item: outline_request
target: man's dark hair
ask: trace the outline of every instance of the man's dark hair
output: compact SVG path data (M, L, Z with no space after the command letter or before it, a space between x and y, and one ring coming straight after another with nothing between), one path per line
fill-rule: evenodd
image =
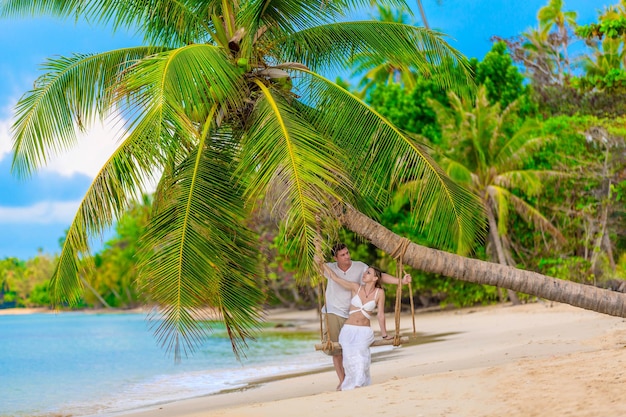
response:
M331 252L332 256L335 257L337 252L346 248L347 248L347 245L343 243L337 243L332 247Z

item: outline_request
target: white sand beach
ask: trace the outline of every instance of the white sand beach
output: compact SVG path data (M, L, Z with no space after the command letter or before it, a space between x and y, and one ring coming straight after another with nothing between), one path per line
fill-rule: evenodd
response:
M319 372L258 381L245 389L156 406L143 410L124 414L125 417L283 417L353 416L435 416L466 417L489 416L622 416L626 414L626 402L623 397L626 386L626 321L621 318L604 315L566 305L547 302L515 306L492 306L416 314L417 341L436 340L429 343L409 344L375 356L372 365L373 385L351 391L335 392L337 379L328 356L328 367ZM270 319L298 323L297 327L320 327L316 311L272 313ZM412 332L411 315L403 315L401 327L404 334ZM388 328L394 329L393 314L387 314Z

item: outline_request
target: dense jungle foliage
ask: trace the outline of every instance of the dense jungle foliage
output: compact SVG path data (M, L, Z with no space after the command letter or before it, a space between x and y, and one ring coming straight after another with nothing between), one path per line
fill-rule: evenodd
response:
M550 2L538 11L537 26L512 39L495 38L492 49L482 60L470 59L477 88L460 97L440 89L435 82L391 62L378 64L356 56L353 79L341 82L396 125L430 146L433 155L450 176L476 192L483 200L491 229L484 242L476 242L473 256L573 281L626 292L626 218L624 214L626 183L626 0L605 9L596 22L583 27L576 24L576 13L554 8L562 2ZM95 256L96 276L81 278L85 286L81 307L129 308L148 303L136 283L137 251L151 211L152 198L147 196L117 222L113 236ZM264 288L267 306L317 307L320 289L298 286L288 247L268 213L258 212L251 227L257 232L265 275L256 277L260 288ZM47 287L56 255L41 253L29 260L9 258L0 261L0 308L49 306ZM417 308L446 305L462 306L528 299L525 294L506 294L496 289L411 270L413 295L404 290L404 304L411 295ZM394 232L427 246L429 242L412 225L405 198L400 192L379 221ZM395 260L345 231L340 238L350 246L352 258L376 265L395 274ZM407 21L405 13L379 9L380 19Z

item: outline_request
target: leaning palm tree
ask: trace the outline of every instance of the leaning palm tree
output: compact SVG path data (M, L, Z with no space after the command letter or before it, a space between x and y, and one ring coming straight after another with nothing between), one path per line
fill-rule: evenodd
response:
M372 21L344 21L344 14L370 1L280 0L219 1L183 0L3 0L0 10L10 16L52 14L62 17L81 17L118 28L131 27L144 34L146 45L87 55L81 54L48 60L34 88L18 101L14 127L14 171L25 177L46 162L50 155L73 146L77 139L76 129L86 129L99 117L116 117L121 127L119 146L94 179L68 231L50 287L56 303L70 303L78 299L84 267L89 267L89 237L102 232L130 206L152 177L158 180L153 213L144 243L141 285L163 316L156 333L165 347L178 355L194 346L211 330L197 320L216 314L223 320L237 352L261 318L262 293L252 277L257 273L255 235L246 227L248 215L263 201L276 214L303 276L315 273L314 259L320 237L333 236L333 228L341 223L389 253L403 240L375 222L376 214L399 185L420 178L423 186L412 197L415 219L441 248L466 252L483 228L477 197L448 178L423 148L354 96L322 75L343 67L354 53L365 50L437 75L442 87L449 88L457 81L435 67L443 59L464 66L466 61L437 34L417 27ZM405 262L417 268L475 282L483 282L615 315L626 315L626 303L611 294L508 267L495 265L412 244L403 245ZM390 1L385 4L407 6L401 1Z
M334 208L347 204L373 216L399 184L418 177L424 179L424 192L414 202L415 219L431 218L428 229L442 247L465 252L481 229L475 196L447 178L422 147L346 90L322 76L343 67L356 54L364 51L394 62L402 62L426 74L435 74L443 89L470 82L469 75L439 71L438 62L455 62L465 68L465 59L435 32L405 24L376 21L345 21L344 16L370 1L295 0L201 1L144 0L6 0L1 3L2 13L12 16L51 14L63 17L76 16L118 27L136 28L144 35L145 45L92 54L81 54L47 60L43 74L16 105L13 170L24 177L45 163L51 154L75 145L77 129L86 129L97 118L118 118L120 144L92 182L67 233L50 288L56 303L76 302L89 264L89 237L108 228L146 187L149 180L159 181L154 198L154 213L144 239L140 284L163 318L155 331L164 346L177 357L202 339L208 329L196 320L217 315L223 320L237 353L262 316L263 293L253 277L258 273L255 235L246 226L250 214L261 202L277 216L302 276L313 276L316 269L313 259L320 236L333 236L338 225ZM387 5L406 8L404 1L388 1Z
M428 101L436 112L437 119L442 129L442 155L440 162L450 177L464 184L480 197L488 222L488 246L493 260L503 265L515 265L510 250L510 232L508 228L509 212L514 211L537 228L563 241L563 236L539 211L513 192L516 190L529 197L537 196L542 191L544 179L564 175L555 171L523 169L523 162L535 151L545 144L549 139L538 135L539 130L535 121L529 119L513 133L508 132L516 107L516 102L511 103L502 111L498 103L493 105L489 103L485 86L480 86L473 103L459 98L455 93L449 93L449 108L434 100ZM515 293L509 290L509 297L514 304L519 302Z

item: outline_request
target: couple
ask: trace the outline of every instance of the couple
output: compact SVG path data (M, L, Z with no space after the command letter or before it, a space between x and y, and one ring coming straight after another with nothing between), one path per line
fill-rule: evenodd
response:
M332 353L334 366L339 379L337 390L348 390L371 384L370 371L371 356L369 347L374 340L374 335L370 325L370 316L374 309L378 306L378 320L383 340L388 338L384 315L385 295L380 282L397 284L397 278L385 273L362 262L351 260L349 251L345 243L335 244L331 252L335 261L323 265L324 276L329 278L326 293L326 304L323 310L326 315L325 339L341 343L342 351ZM412 277L407 273L402 280L402 284L408 284Z

